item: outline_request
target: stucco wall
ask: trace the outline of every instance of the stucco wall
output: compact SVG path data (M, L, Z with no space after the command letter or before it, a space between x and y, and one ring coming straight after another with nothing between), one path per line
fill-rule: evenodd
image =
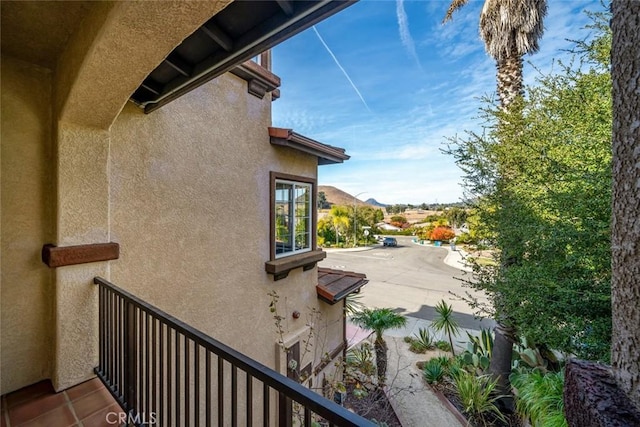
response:
M269 291L276 290L280 296L287 333L305 328L305 315L295 321L291 315L295 309L305 314L310 306L319 306L315 292L317 270L295 269L286 279L275 282L264 270L264 263L269 257L269 171L316 177L316 161L314 157L270 145L267 128L271 123L269 95L262 100L248 94L245 82L228 73L155 112L145 116L135 105L128 104L111 128L110 174L111 239L121 244L121 259L111 263L111 281L230 346L271 367L276 367L276 326L269 308Z
M50 361L52 345L51 329L53 300L52 285L52 273L40 260L40 251L43 244L54 240L53 215L54 167L52 144L51 97L51 74L49 70L3 56L2 60L1 195L1 256L2 260L1 279L1 326L2 346L1 350L0 395L48 377L50 373Z

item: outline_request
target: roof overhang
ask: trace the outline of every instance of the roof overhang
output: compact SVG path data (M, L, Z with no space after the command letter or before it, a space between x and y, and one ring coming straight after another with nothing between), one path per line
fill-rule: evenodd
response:
M132 101L144 107L146 113L150 112L217 77L287 39L355 3L356 0L244 0L233 2L213 17L175 48L157 68L153 70L131 97Z
M342 163L351 157L345 154L345 150L341 148L321 143L297 133L290 129L273 127L269 127L269 134L271 144L289 147L302 152L313 155L317 157L319 165Z
M368 281L365 274L346 271L336 270L325 268L318 268L318 284L316 287L318 297L324 301L332 305L344 299L351 293L359 291Z

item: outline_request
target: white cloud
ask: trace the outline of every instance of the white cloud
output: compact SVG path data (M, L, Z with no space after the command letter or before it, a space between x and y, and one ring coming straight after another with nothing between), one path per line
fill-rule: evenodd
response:
M404 8L404 0L396 0L396 13L397 19L401 42L408 52L411 58L415 61L419 68L422 68L417 54L413 38L412 37L409 28L408 18Z
M471 1L445 25L440 24L449 2L397 2L360 2L322 23L322 33L331 43L332 50L352 80L349 84L320 45L312 31L298 35L302 41L293 44L298 50L286 50L286 42L275 50L285 56L286 70L276 72L283 80L282 97L273 104L274 125L288 127L322 142L345 148L351 159L342 164L319 167L319 183L336 186L352 194L367 191L366 195L385 203L454 202L462 197L461 174L453 159L440 151L449 137L480 129L479 110L482 96L495 94L495 61L486 54L478 32L478 21L483 1ZM543 71L550 70L553 58L567 54L562 50L572 46L566 38L582 38L580 30L589 20L578 9L601 10L597 0L551 1L540 52L526 58ZM353 96L354 81L374 113L361 107L364 98ZM525 83L534 83L537 72L525 65ZM418 59L424 68L420 71L406 58ZM398 32L403 48L398 44Z

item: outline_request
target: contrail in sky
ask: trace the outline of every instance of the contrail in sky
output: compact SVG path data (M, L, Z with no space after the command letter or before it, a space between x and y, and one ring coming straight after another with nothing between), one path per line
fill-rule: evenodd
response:
M415 45L410 33L409 29L408 18L406 12L404 8L404 0L396 0L396 12L400 35L401 41L402 43L408 51L410 56L415 60L419 68L422 69L415 47Z
M341 65L334 54L325 42L314 25L312 28L319 39L336 64L340 69L355 91L369 112L371 112L371 110L360 92L345 70Z

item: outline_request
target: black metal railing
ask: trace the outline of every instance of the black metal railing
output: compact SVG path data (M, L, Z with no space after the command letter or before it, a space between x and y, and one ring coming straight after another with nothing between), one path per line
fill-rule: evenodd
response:
M94 370L125 411L129 422L138 425L179 426L292 426L374 426L371 422L353 413L284 376L223 344L101 278L96 277L93 282L99 286L99 366Z

